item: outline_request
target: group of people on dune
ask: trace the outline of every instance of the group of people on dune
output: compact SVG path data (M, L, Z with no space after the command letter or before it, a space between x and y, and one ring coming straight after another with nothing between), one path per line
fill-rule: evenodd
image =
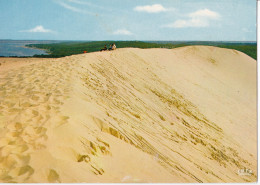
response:
M108 51L112 50L116 50L116 46L114 42L112 45L111 43L109 48L108 49L106 45L103 46L105 47L100 50L101 51L105 51L110 50Z

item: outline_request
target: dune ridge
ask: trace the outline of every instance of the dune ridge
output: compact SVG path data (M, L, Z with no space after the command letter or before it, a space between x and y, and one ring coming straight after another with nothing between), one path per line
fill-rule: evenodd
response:
M76 55L57 59L1 59L0 74L0 181L5 182L255 182L257 178L257 143L256 100L256 61L239 51L207 46L189 46L175 49L139 49L131 48L121 49L111 52L100 52ZM240 175L237 170L246 168L252 170L252 175Z

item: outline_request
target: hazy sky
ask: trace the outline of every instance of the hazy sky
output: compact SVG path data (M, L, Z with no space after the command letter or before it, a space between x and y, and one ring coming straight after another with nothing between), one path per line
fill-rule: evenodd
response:
M0 20L1 24L0 33L0 39L38 39L73 40L213 40L236 41L256 41L256 0L0 0Z

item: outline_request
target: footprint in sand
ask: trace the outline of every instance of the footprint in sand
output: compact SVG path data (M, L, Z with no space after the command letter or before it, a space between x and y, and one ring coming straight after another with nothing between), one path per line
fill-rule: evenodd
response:
M25 175L27 175L27 178L33 174L34 173L34 169L30 166L28 165L24 165L26 166L20 167L18 174L18 176Z
M37 101L39 100L39 96L35 95L34 94L31 98L32 100Z
M59 119L60 121L57 122L57 127L58 127L67 123L69 118L68 116L60 116Z
M50 169L49 173L47 179L48 177L48 182L50 183L54 183L61 182L60 179L59 175L55 170L51 169Z
M35 129L35 133L39 135L40 136L42 136L46 135L47 129L44 127L36 127Z
M35 116L38 116L39 114L39 112L35 110L32 110L32 114Z

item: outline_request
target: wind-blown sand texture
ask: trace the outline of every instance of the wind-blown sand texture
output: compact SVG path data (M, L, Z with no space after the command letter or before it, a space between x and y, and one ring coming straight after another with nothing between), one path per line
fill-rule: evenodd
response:
M7 182L255 182L257 178L257 136L256 93L256 61L243 53L233 50L207 46L191 46L174 49L139 49L129 48L108 52L99 52L77 55L56 59L22 59L0 58L0 182ZM238 170L245 168L253 171L252 175L238 174Z

